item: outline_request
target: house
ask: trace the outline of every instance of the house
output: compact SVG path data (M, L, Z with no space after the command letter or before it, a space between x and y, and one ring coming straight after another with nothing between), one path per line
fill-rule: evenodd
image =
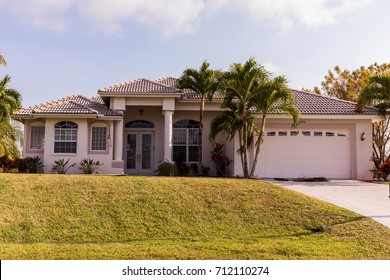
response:
M164 160L175 161L179 160L195 164L198 160L197 134L199 125L199 95L187 89L183 91L175 87L176 79L169 77L156 80L139 79L99 89L97 97L87 98L78 94L19 110L12 117L25 125L24 157L40 155L45 165L45 172L49 172L55 160L69 158L71 163L77 163L84 158L92 158L104 163L102 173L115 174L154 175L159 163ZM370 179L372 148L372 123L379 120L376 109L365 107L362 112L357 112L355 103L293 90L297 106L301 113L301 121L297 128L291 128L292 119L278 112L269 115L264 140L256 173L257 177L270 178L280 177L287 178L323 176L328 178L349 179ZM202 156L204 165L212 167L210 156L211 146L207 138L211 120L221 112L220 104L221 100L218 96L205 106ZM225 143L225 153L233 160L231 175L242 175L242 168L240 158L236 152L239 146L237 140ZM222 134L217 141L225 142ZM71 172L80 172L75 167Z

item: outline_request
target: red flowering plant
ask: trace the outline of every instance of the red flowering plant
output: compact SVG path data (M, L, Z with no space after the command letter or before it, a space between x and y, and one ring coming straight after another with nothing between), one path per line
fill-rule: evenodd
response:
M215 143L212 148L211 151L211 159L217 171L217 175L220 176L227 177L228 175L228 168L230 165L232 161L226 156L224 151L223 148L224 145L219 143Z
M385 179L385 181L390 173L390 161L387 161L385 162L379 167L379 171L381 172L383 179Z

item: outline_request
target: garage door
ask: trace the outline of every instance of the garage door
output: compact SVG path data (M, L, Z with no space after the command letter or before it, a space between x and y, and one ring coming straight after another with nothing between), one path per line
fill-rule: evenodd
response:
M336 130L274 130L270 129L265 132L264 140L257 170L257 175L264 178L284 178L315 177L322 176L327 178L340 179L348 179L351 177L350 148L350 131L338 129Z

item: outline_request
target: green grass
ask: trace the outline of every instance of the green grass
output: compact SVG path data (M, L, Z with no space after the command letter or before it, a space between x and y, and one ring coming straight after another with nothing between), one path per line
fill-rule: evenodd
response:
M352 212L264 182L253 180L204 178L149 177L70 175L0 174L0 259L7 259L390 259L390 230L376 222ZM321 225L326 227L324 232L316 231Z

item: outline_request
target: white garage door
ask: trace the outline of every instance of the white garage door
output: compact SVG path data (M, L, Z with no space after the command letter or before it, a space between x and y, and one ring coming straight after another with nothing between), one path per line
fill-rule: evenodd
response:
M311 177L317 177L322 176L327 178L340 179L348 179L351 177L350 148L350 134L349 130L334 129L318 130L288 130L270 129L266 131L257 169L257 176L265 178L288 178Z

